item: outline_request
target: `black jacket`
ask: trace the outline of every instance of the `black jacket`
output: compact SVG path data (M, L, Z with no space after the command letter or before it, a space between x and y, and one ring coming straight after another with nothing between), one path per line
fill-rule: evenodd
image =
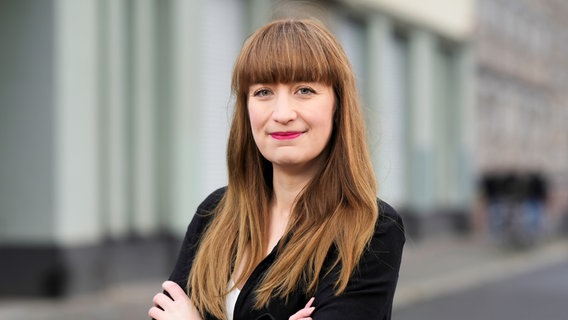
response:
M315 320L349 319L353 320L390 319L394 294L397 282L403 246L405 238L402 220L393 208L383 201L379 201L379 217L375 226L375 231L370 244L364 252L361 259L352 276L345 291L340 296L335 296L333 286L339 273L337 265L329 274L327 272L336 255L336 250L331 248L321 274L328 274L320 280L313 305L315 309L311 317ZM236 303L234 313L234 320L254 319L287 319L293 314L304 307L310 297L304 292L297 292L289 296L287 302L277 298L272 299L266 309L254 310L254 291L260 280L278 256L276 247L256 268L243 287ZM213 216L206 214L214 209L227 189L221 188L210 195L202 202L188 227L176 265L169 279L178 283L182 288L186 288L188 274L197 250L197 246L204 230Z

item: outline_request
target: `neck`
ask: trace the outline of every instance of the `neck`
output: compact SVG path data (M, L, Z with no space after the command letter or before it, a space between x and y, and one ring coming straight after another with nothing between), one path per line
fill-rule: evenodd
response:
M273 192L272 207L273 215L284 216L289 216L294 202L298 195L311 179L313 175L304 173L305 174L290 174L289 172L282 170L277 167L274 167L273 176Z
M274 196L272 200L273 210L276 209L276 212L285 213L289 214L292 208L293 203L298 195L302 190L317 173L323 164L323 155L320 155L319 157L305 164L296 166L284 166L274 163L272 167L273 171L273 194Z
M290 174L290 171L282 170L277 166L273 166L273 195L267 229L267 255L277 243L283 235L290 219L293 204L298 195L311 179L313 175L305 174Z

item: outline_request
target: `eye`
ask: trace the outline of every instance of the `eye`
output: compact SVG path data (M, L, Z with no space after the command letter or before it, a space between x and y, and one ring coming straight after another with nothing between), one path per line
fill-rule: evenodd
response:
M308 95L316 93L314 92L316 91L309 87L302 87L298 89L297 92L298 93L302 95Z
M271 94L271 91L265 88L262 88L255 91L254 90L253 96L258 97L263 97L267 96Z

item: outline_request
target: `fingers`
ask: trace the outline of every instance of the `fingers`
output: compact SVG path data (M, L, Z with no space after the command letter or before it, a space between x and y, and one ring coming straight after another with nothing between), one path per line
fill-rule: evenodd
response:
M154 296L153 301L154 306L159 307L160 307L163 309L169 307L173 302L173 300L169 298L166 294L162 293L159 293Z
M309 317L314 310L316 308L312 307L311 308L305 309L303 309L299 311L290 317L289 320L310 320L313 318Z
M313 319L310 316L316 308L311 306L314 301L314 300L313 296L308 302L305 307L297 312L288 319L291 320L309 320Z
M164 311L163 310L158 308L159 307L153 306L155 307L150 308L148 312L148 315L153 319L160 319L160 318Z
M315 299L316 298L312 297L305 306L304 308L310 308L313 303Z
M172 281L165 281L162 285L163 289L168 292L174 301L181 300L187 298L187 296L184 290L176 283Z
M148 314L151 318L155 319L159 319L165 315L165 310L171 309L174 305L176 301L183 301L183 298L188 299L188 298L182 288L174 282L170 281L167 281L162 284L162 288L167 292L161 292L155 295L153 299L153 307L149 309Z

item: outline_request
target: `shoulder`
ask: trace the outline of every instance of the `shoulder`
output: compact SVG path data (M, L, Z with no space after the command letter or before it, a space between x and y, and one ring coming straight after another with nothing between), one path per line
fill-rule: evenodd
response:
M202 201L187 228L176 263L169 279L176 282L181 288L186 288L189 272L193 263L196 253L198 245L203 234L212 219L215 210L225 193L226 188L223 187L216 190L210 194Z
M222 199L226 191L226 187L222 187L214 191L207 196L199 205L188 227L186 235L192 242L196 242L201 236L205 229L209 224L214 216L215 210Z
M403 221L401 217L394 208L384 201L378 200L379 212L373 236L364 251L349 283L347 290L359 290L371 286L383 294L392 295L395 290L402 258L403 248L406 240Z
M195 213L202 215L207 215L211 213L217 206L223 197L227 189L226 185L214 191L207 196L201 203L198 207L197 212Z
M385 202L378 200L379 214L376 222L373 236L363 253L349 280L346 288L340 295L336 294L335 288L340 266L331 264L334 269L325 273L318 287L314 304L316 308L312 316L316 318L335 319L343 319L348 311L351 319L390 319L394 294L396 288L405 238L403 220L394 208ZM338 251L334 251L328 258L331 263L335 260Z
M377 199L379 213L375 225L372 237L365 247L351 280L357 282L362 278L375 277L381 277L388 274L392 281L397 278L402 258L403 248L406 241L404 225L401 217L395 209L387 203L381 200ZM333 248L327 258L332 262L338 256L337 248Z
M375 230L372 238L362 257L362 264L373 262L370 264L378 264L398 272L400 266L402 255L404 245L406 241L404 225L402 218L394 208L382 200L378 200L379 213L375 227Z
M379 213L375 229L375 233L383 234L387 233L388 234L396 235L404 237L404 224L402 218L395 209L386 202L379 199L377 199Z

